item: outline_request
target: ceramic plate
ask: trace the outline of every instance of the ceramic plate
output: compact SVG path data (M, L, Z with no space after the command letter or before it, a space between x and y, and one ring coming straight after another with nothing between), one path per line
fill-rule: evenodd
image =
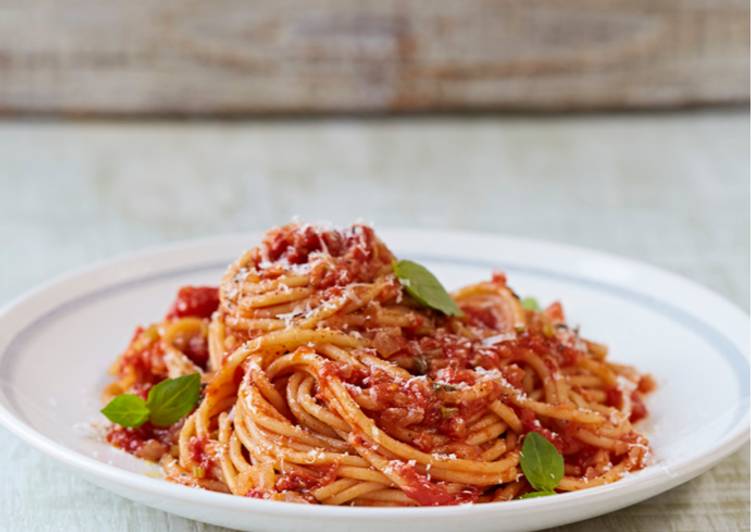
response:
M522 295L534 295L542 303L562 299L571 324L581 324L584 335L609 344L612 359L634 365L656 377L659 388L647 400L652 417L640 427L653 442L654 464L611 485L551 497L499 503L433 508L363 508L314 506L258 500L208 492L172 484L158 478L156 468L101 443L91 429L92 422L101 422L99 393L108 379L106 369L127 343L136 324L159 320L181 284L216 284L228 263L259 240L259 234L229 236L153 250L102 264L58 280L17 300L0 312L0 421L18 436L96 484L135 501L193 519L246 530L387 530L516 530L543 528L595 516L641 501L695 477L737 449L748 437L749 407L748 316L723 298L682 278L630 260L556 244L473 234L393 230L379 232L397 256L423 262L450 288L489 277L493 270L505 271L513 288Z

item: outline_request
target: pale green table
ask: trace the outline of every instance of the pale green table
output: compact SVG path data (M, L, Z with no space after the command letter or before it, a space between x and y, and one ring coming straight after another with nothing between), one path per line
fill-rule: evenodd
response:
M237 123L0 123L0 303L61 272L147 245L282 223L294 216L345 223L360 217L381 226L429 227L490 231L578 244L633 257L694 278L748 310L749 195L748 116L740 110L675 114L513 118L304 121ZM0 429L0 529L24 531L219 530L138 505L93 487ZM749 530L749 451L747 447L694 481L634 507L560 530L607 531L676 531Z

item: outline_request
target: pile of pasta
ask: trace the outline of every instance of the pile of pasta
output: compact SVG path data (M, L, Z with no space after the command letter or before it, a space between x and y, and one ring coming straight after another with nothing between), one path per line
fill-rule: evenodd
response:
M463 313L452 317L427 307L409 295L394 272L395 257L369 226L357 225L342 229L293 224L274 229L230 266L219 287L184 287L164 321L137 331L129 346L112 367L117 380L104 391L107 398L124 392L144 394L160 380L200 372L204 388L194 412L171 427L110 428L108 441L143 458L161 462L169 481L249 497L309 503L364 505L440 505L511 500L533 490L520 468L521 442L530 431L546 437L563 457L565 473L555 489L560 493L610 483L649 463L649 441L631 425L647 415L643 398L654 386L652 379L630 367L608 362L606 346L586 339L567 324L559 302L542 309L526 308L499 272L486 281L464 287L450 295Z

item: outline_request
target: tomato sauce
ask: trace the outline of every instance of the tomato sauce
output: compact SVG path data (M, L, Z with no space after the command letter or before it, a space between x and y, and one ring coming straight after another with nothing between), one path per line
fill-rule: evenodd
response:
M111 445L141 458L157 462L162 455L168 452L171 446L176 443L180 428L182 424L165 428L157 427L148 422L139 427L129 428L114 424L109 427L105 439Z
M553 321L553 323L565 323L565 315L561 303L556 301L543 310L543 313Z
M562 439L560 435L544 427L537 418L536 414L531 410L527 408L517 407L513 407L521 421L524 435L530 432L536 432L547 439L552 444L562 453L564 447Z
M157 383L168 377L168 370L164 360L165 350L161 337L161 328L155 324L147 328L136 327L128 346L120 358L117 368L118 377L126 380L135 393L148 389L143 386ZM208 319L219 306L218 288L203 286L204 287L184 286L179 291L165 319L174 319L189 317ZM206 369L209 356L208 339L202 334L180 335L175 340L175 346L199 367Z
M333 464L329 466L319 467L311 467L307 470L297 469L286 472L278 478L275 485L275 489L279 491L291 490L292 491L310 491L327 485L333 482L337 477L337 472L339 468L339 464Z
M635 423L648 416L648 411L643 401L641 394L639 390L635 390L630 394L631 404L631 409L630 422ZM613 387L605 390L606 396L605 405L619 409L623 409L623 392L618 388Z
M328 230L306 225L299 226L291 224L276 229L268 233L263 243L265 255L256 253L252 259L263 278L272 278L284 272L283 266L274 262L285 261L291 265L315 264L310 273L312 287L323 289L371 280L380 269L391 262L393 258L386 248L378 242L372 228L362 225L355 225L351 228L343 230ZM314 262L312 259L315 253L325 253L333 259L333 263L329 261Z
M170 319L187 317L210 318L213 312L216 311L219 305L219 292L217 287L203 286L184 286L179 290L176 298L165 317L165 319Z
M481 326L491 329L498 330L499 328L499 320L493 308L468 305L463 305L462 309L470 325Z
M647 417L648 411L640 395L636 390L631 394L632 408L630 418L629 418L632 423L635 423Z
M192 335L178 336L174 341L174 345L192 361L198 366L205 369L209 358L208 338L202 334L190 334Z
M616 387L612 387L605 390L606 398L605 403L606 405L614 408L619 409L623 408L623 395L620 389Z
M500 371L504 378L514 387L520 390L523 389L523 380L525 376L525 371L516 364L513 363L502 367Z
M404 480L405 484L402 488L404 492L421 506L437 506L452 505L478 502L480 493L476 487L466 488L457 493L449 493L444 482L432 482L424 475L420 474L414 466L400 461L392 461L389 466Z
M214 461L207 451L207 446L208 440L206 437L192 436L188 443L189 450L192 461L200 467L204 474L209 474L215 465Z
M132 339L118 363L117 372L119 377L133 376L136 387L148 384L154 384L167 377L167 369L163 361L164 350L155 330L138 327L135 331Z

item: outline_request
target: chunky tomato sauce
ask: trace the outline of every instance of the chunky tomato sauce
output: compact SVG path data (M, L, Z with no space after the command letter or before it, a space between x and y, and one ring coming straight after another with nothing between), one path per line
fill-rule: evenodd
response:
M216 464L207 451L206 447L208 442L207 437L192 436L188 442L188 446L193 463L197 464L203 474L201 476L208 474Z
M136 428L128 428L117 425L111 425L108 429L105 440L112 445L140 458L156 462L176 443L181 423L170 427L164 428L157 427L148 422Z
M322 373L323 383L329 377L334 376L346 383L353 398L365 397L367 402L362 407L377 420L378 426L391 433L401 428L409 428L415 437L410 441L423 451L432 451L440 445L446 445L446 437L452 441L461 442L466 438L471 421L476 419L487 408L488 404L500 396L500 387L492 381L477 383L468 370L457 370L450 368L439 369L432 378L418 376L405 382L394 379L390 374L382 370L357 367L327 362ZM478 397L456 403L444 397L444 392L450 394L458 390L457 385L468 386L467 382L477 386Z
M499 318L498 311L492 307L485 307L464 305L462 309L470 325L481 326L489 329L498 330L500 329L499 324L500 319Z
M307 491L317 489L333 482L337 477L337 472L339 468L339 464L333 464L326 467L310 467L305 470L298 468L292 471L285 472L276 480L275 489L279 491L291 490L294 491Z
M261 250L255 249L251 261L263 280L277 277L286 271L284 263L295 266L309 264L315 264L310 272L312 287L324 289L334 286L344 286L354 282L364 282L372 279L377 271L390 263L394 259L384 245L377 240L372 228L362 225L356 225L344 230L324 229L308 225L300 227L293 224L271 230L264 239ZM326 253L333 261L313 261L314 255Z
M209 355L208 338L201 334L193 334L188 336L176 338L174 342L175 346L198 366L206 370Z
M187 317L210 318L213 312L216 311L219 305L219 293L218 288L206 286L183 286L179 291L176 298L165 317L165 319L170 319Z
M121 377L132 377L135 386L143 386L156 383L167 377L167 369L164 363L164 347L160 340L156 327L145 328L137 327L131 341L117 364L117 374Z
M480 491L475 486L467 487L456 493L450 493L444 482L432 482L426 476L419 473L414 465L400 461L393 461L389 464L407 484L401 487L407 495L422 506L436 506L453 505L478 502Z
M631 409L630 422L635 423L647 417L648 415L648 411L640 394L641 390L637 389L630 393ZM619 389L614 387L605 390L606 396L606 405L619 409L623 408L623 392Z
M630 417L630 422L635 423L647 417L648 413L646 406L640 396L635 390L631 395L632 409Z
M126 349L121 356L115 369L116 373L133 393L141 393L147 391L150 386L168 378L168 369L165 363L165 345L162 338L165 326L153 325L147 328L137 327ZM180 289L165 319L169 320L187 317L194 317L207 320L218 307L218 289L214 287L201 287L185 286ZM202 334L184 334L173 339L174 347L183 353L200 368L206 369L209 356L208 338Z

